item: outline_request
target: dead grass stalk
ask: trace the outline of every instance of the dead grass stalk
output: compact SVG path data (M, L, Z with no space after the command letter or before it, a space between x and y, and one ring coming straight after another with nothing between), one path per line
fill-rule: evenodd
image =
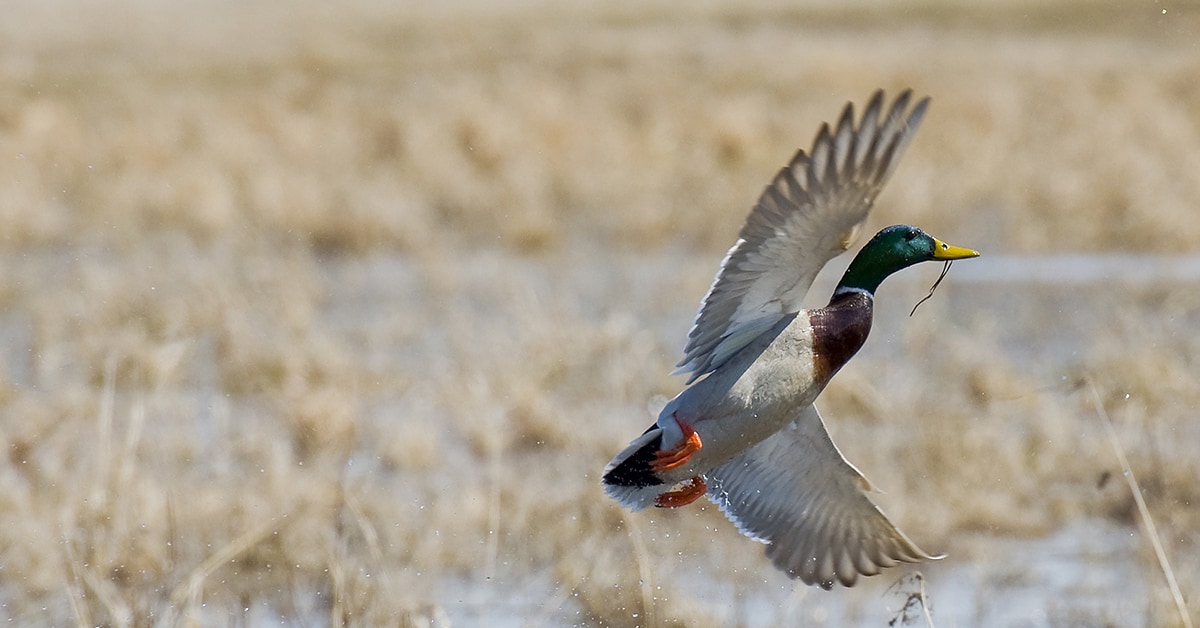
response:
M1187 628L1192 628L1192 621L1169 561L1160 539L1154 520L1146 504L1144 496L1122 446L1113 424L1092 380L1088 378L1087 385L1097 415L1101 420L1122 470L1123 476L1136 503L1139 516L1145 528L1145 535L1153 548L1160 568L1168 585L1172 599L1179 614L1181 624Z

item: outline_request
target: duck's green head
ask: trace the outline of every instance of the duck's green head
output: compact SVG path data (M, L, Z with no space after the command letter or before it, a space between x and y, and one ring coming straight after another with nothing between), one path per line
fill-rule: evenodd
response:
M883 280L894 272L920 262L939 260L954 260L979 256L977 251L948 245L931 236L919 228L906 225L895 225L881 230L866 244L850 264L837 288L860 289L873 294Z

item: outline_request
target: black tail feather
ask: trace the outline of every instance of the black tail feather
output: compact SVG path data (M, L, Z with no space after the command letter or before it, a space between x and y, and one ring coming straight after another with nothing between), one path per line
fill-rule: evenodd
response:
M661 447L662 441L662 434L660 430L653 438L643 444L631 454L607 468L603 476L603 482L608 485L638 488L660 485L664 483L652 470L650 465ZM643 436L656 429L653 425Z

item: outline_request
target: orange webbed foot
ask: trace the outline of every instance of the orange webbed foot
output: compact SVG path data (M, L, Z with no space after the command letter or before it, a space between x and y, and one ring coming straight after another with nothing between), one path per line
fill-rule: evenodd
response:
M650 468L655 472L660 472L675 468L684 464L703 447L702 442L699 435L689 426L681 422L680 427L685 437L679 445L672 449L657 452L654 459L650 464Z
M701 476L696 476L684 482L679 489L660 494L655 501L655 506L661 508L676 508L685 506L695 501L707 492L707 485Z

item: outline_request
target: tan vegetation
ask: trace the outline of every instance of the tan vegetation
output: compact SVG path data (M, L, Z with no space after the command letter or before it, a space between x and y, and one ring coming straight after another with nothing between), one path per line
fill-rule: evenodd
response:
M1131 2L877 3L635 3L234 3L80 3L65 20L62 4L15 0L0 24L0 448L0 614L22 625L208 625L280 622L428 625L764 625L784 621L879 624L888 617L881 594L902 572L845 592L795 590L711 507L630 515L602 495L597 473L683 382L668 376L699 298L755 196L777 168L847 101L909 86L934 98L923 128L883 197L872 227L907 221L986 256L956 266L933 300L904 317L933 277L917 272L884 288L874 338L824 395L821 406L842 449L887 493L877 500L922 546L951 556L924 572L936 622L939 604L962 625L987 623L991 600L1015 600L1030 558L994 550L996 537L1033 541L1080 520L1108 522L1143 534L1111 449L1080 382L1092 378L1113 418L1185 595L1200 589L1198 282L1059 285L1021 280L970 283L966 266L1006 255L1073 253L1187 254L1200 248L1200 13L1190 6ZM1057 607L1035 609L1046 622L1170 625L1178 621L1149 543L1133 543L1135 579L1086 603L1073 585L1057 590ZM969 565L990 579L963 616L940 584Z

